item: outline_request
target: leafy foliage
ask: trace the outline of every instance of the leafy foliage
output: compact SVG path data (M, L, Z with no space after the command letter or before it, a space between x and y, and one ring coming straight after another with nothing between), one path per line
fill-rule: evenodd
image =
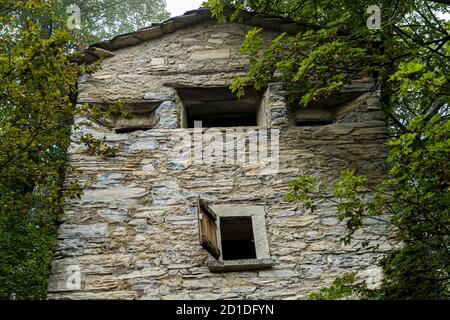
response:
M335 279L330 287L324 288L319 291L320 292L311 293L308 297L309 300L330 300L351 299L356 297L358 293L358 290L355 285L355 280L356 273L351 273L349 274Z
M101 0L61 0L57 13L64 15L67 7L72 4L79 5L81 12L81 30L74 34L76 41L83 47L101 40L109 39L120 34L131 32L148 26L152 23L159 22L169 17L169 13L166 10L166 0L131 0L123 1L111 0L107 1Z
M165 10L166 4L166 0L129 0L125 1L109 0L56 0L48 1L45 11L39 10L40 5L33 1L4 0L5 4L0 9L0 15L12 17L18 17L18 26L23 26L27 19L31 19L39 28L40 35L45 38L51 37L56 30L62 30L66 28L67 21L71 14L68 9L70 5L77 5L80 9L80 29L75 29L71 31L72 36L71 47L84 48L98 41L109 39L120 34L131 32L141 28L146 27L155 22L159 22L169 17L169 13Z
M245 78L236 79L230 89L242 96L246 82L253 81L256 88L262 88L272 81L280 81L304 89L298 99L300 106L307 106L319 98L325 98L338 92L345 85L365 76L371 76L375 81L374 91L380 94L383 110L387 117L392 137L389 143L391 150L388 161L391 167L388 178L379 189L373 190L366 178L358 176L349 169L342 172L339 182L331 186L322 186L318 178L304 177L290 184L292 192L287 197L288 201L300 202L313 211L321 202L330 201L336 204L340 219L347 221L348 235L342 240L347 244L366 218L383 219L386 214L390 215L389 230L403 246L386 257L382 262L386 276L382 287L375 297L389 299L442 299L450 296L449 189L449 93L450 23L442 17L450 14L450 3L436 0L380 1L308 0L216 0L207 2L213 7L213 13L219 20L239 18L238 9L246 9L290 19L308 26L307 30L291 35L280 34L268 47L262 47L258 29L251 30L243 43L241 52L249 56L251 67ZM381 9L381 30L370 30L366 24L368 16L366 10L369 5L377 4Z
M123 102L114 106L107 112L96 107L75 108L79 68L71 62L70 50L76 46L77 36L64 30L66 15L66 1L30 0L3 0L0 9L0 86L0 299L41 299L46 297L53 247L57 229L62 217L62 205L65 199L80 198L83 189L74 181L64 186L65 175L72 169L68 166L66 150L70 142L70 133L74 115L85 116L95 119L116 114L127 114ZM149 20L167 15L162 8L164 1L131 1L126 2L102 1L85 1L79 6L91 15L91 20L84 19L86 40L140 27ZM84 140L94 153L109 156L113 155L115 150L88 136ZM80 66L82 72L91 72L99 68L99 63L91 66ZM113 16L107 18L94 16L95 8ZM104 29L93 30L93 21L98 21ZM125 16L127 21L116 20Z
M80 141L87 146L88 150L88 154L93 155L98 155L104 157L114 157L118 150L118 149L114 147L110 147L104 143L106 139L105 137L102 142L102 140L95 139L92 134L86 134L81 137Z
M450 292L450 218L449 170L448 166L450 158L450 121L437 114L424 125L422 116L409 122L408 129L412 132L390 140L391 151L388 161L392 164L389 177L379 189L374 191L368 186L365 177L356 176L351 170L343 170L339 181L333 186L333 199L326 197L326 193L318 186L318 180L304 176L290 185L292 192L285 197L289 201L304 203L306 208L314 210L318 201L337 201L338 219L346 220L348 232L343 241L349 244L353 233L363 225L365 219L382 219L386 216L390 217L388 227L395 232L397 243L402 244L401 248L390 253L382 262L386 278L378 294L382 298L435 299L449 298ZM368 201L367 194L372 194Z
M49 39L41 38L38 24L27 18L22 29L15 29L19 23L14 16L8 17L0 16L1 24L5 26L0 47L0 120L0 299L22 299L46 296L46 286L48 271L56 228L62 213L61 204L66 195L62 188L62 183L67 166L66 161L66 150L68 146L73 105L71 98L76 90L77 69L63 52L69 37L65 32L57 32ZM15 5L33 9L36 14L43 14L51 5L45 1L28 1L25 5L19 2Z

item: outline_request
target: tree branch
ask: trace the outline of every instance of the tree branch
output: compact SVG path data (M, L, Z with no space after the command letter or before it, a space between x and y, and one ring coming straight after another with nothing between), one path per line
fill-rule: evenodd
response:
M441 4L450 5L450 0L427 0L430 2L437 3Z

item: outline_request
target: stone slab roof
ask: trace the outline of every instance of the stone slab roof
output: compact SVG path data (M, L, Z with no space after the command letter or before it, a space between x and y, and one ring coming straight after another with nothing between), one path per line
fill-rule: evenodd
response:
M132 46L154 39L159 38L183 28L195 25L213 19L210 8L200 8L198 9L189 11L182 15L170 18L160 23L152 23L149 27L143 28L134 32L119 35L110 40L105 41L93 44L87 49L81 52L79 57L74 60L78 63L91 63L101 58L113 56L113 51ZM253 12L241 11L241 22L245 24L279 32L285 32L289 34L294 34L315 28L312 24L301 23L280 17L272 16ZM230 9L223 12L229 17L233 11Z

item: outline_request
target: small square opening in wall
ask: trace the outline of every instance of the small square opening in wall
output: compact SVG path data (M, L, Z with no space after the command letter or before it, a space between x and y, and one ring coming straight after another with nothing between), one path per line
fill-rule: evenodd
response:
M357 112L357 107L361 103L356 103L360 98L364 96L373 85L371 81L368 82L364 80L362 81L356 81L349 87L345 87L339 92L331 96L324 98L319 98L309 102L307 106L302 106L299 99L292 97L289 100L289 109L291 113L291 124L300 127L312 127L328 125L335 123L345 122L349 122L348 119L352 119L356 116L355 111Z
M224 217L220 219L220 228L222 252L222 256L223 260L253 259L256 259L256 254L253 230L251 217Z
M210 254L211 258L208 262L209 269L213 272L224 272L233 271L256 270L270 268L274 265L274 261L270 257L265 222L265 212L264 208L260 206L220 205L208 206L204 200L199 199L197 205L199 228L199 238L201 246Z
M232 93L228 87L185 87L176 89L184 107L183 122L183 127L188 128L194 128L194 121L202 121L202 127L236 127L259 126L264 125L264 119L261 105L262 103L262 94L250 88L246 88L246 94L239 99Z

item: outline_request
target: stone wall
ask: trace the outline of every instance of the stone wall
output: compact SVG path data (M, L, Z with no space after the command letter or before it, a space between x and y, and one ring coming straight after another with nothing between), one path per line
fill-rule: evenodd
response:
M213 86L230 84L236 75L245 75L245 71L248 67L248 58L239 54L239 49L246 32L253 27L239 24L215 24L211 22L206 22L195 26L182 29L158 39L152 40L139 45L118 50L114 52L115 56L104 61L102 69L93 75L80 77L78 102L107 101L123 99L142 99L147 92L171 92L170 88L164 84L179 83L195 85L206 85ZM272 31L264 31L262 35L267 43L276 33Z
M345 246L338 241L345 234L345 223L338 221L336 208L330 204L321 206L312 214L300 206L284 201L289 183L305 173L317 176L327 182L335 181L340 169L350 167L367 176L376 184L384 173L386 129L377 101L367 93L360 93L353 99L342 104L337 115L338 123L316 127L297 127L293 125L282 85L272 84L264 95L262 106L267 117L266 126L280 129L280 167L278 172L261 175L261 165L249 164L181 165L173 161L173 150L179 146L173 135L191 133L195 129L182 129L183 105L170 83L200 86L228 86L236 75L246 74L247 60L238 54L243 35L249 26L207 23L184 29L159 39L115 52L115 56L104 61L102 69L91 76L83 76L80 80L79 102L107 102L123 99L156 103L154 129L121 134L86 119L77 119L77 123L85 123L73 131L69 157L76 169L66 180L76 179L86 187L80 200L66 202L65 220L60 229L55 250L53 268L48 290L50 299L303 299L309 293L330 284L336 277L358 270L358 278L366 280L373 286L379 282L379 272L374 262L390 249L382 224L370 220L356 233L354 242ZM199 196L216 205L262 206L266 213L266 228L270 254L275 264L270 270L212 273L207 266L209 255L198 243L198 233L196 203ZM115 157L105 158L89 155L79 138L88 132L120 150ZM77 289L66 285L73 266L81 272L81 287ZM375 253L361 247L361 243L368 240L380 245ZM265 32L268 40L274 33Z

